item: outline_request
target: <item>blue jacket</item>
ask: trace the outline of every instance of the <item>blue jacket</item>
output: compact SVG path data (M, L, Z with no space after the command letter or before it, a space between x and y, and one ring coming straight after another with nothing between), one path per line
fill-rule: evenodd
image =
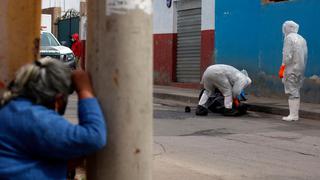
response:
M54 111L42 106L33 104L27 99L20 98L11 101L0 110L0 180L11 179L18 180L39 179L43 180L52 179L57 180L66 179L67 169L67 160L83 156L102 148L106 143L106 127L102 113L96 98L91 98L79 100L78 108L79 116L79 125L72 124Z

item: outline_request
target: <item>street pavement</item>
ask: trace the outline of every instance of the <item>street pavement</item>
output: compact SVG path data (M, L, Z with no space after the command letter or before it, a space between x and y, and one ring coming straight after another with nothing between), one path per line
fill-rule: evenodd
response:
M176 180L180 179L187 180L276 180L320 180L320 138L320 122L314 120L302 119L298 122L287 122L281 121L281 116L251 112L243 117L226 117L212 113L205 117L199 117L194 115L194 109L189 113L185 113L183 104L159 99L154 99L154 180Z
M241 117L225 117L218 114L211 113L205 117L194 116L195 109L193 107L191 113L185 113L183 108L187 105L192 105L192 103L184 103L180 101L176 101L154 98L154 150L153 154L154 170L153 175L155 180L272 180L320 180L320 137L320 121L315 120L303 119L297 122L287 122L281 121L281 116L254 112L250 112L246 115ZM77 99L74 95L69 98L69 103L65 117L72 121L73 123L77 123Z
M283 97L273 97L271 93L269 97L259 97L251 94L247 95L248 100L244 103L248 104L251 111L268 113L271 114L284 115L288 115L289 111L288 110L288 100L284 94ZM169 99L184 102L194 103L191 105L196 106L199 100L198 98L200 90L196 89L189 89L170 86L164 86L154 85L153 93L154 97L167 100ZM311 119L320 120L320 104L309 103L301 102L300 107L300 117L308 118Z

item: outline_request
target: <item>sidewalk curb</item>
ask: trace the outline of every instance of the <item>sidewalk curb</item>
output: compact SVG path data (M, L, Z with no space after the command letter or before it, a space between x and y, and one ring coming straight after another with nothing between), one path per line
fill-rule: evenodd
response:
M278 115L287 116L289 112L287 108L283 108L270 106L259 104L251 103L247 103L249 112L250 111L261 112L265 113ZM194 103L195 105L199 102L198 97L194 97L182 95L165 93L154 92L153 95L154 98L164 99L168 99L173 100L180 101L188 103ZM320 120L320 113L313 112L302 110L299 111L300 118L303 118L316 120Z
M289 114L289 110L285 108L281 108L277 107L267 106L259 104L248 104L249 107L248 108L249 111L253 111L267 113L271 114L287 116ZM300 118L303 118L316 120L320 120L320 113L313 112L302 110L300 110L299 113Z
M181 101L188 103L192 103L197 104L199 100L198 99L197 97L183 96L184 95L170 94L154 92L153 95L154 98L164 99L168 99L172 100Z

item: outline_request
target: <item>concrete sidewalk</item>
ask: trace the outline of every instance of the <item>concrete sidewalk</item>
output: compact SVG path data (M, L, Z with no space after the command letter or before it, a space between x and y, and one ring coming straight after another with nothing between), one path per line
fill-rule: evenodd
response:
M254 111L267 113L281 115L285 116L289 114L288 107L288 103L287 99L279 99L262 97L250 96L249 94L247 103L250 111ZM190 104L194 104L195 107L198 102L199 90L179 88L175 87L167 86L161 86L155 85L154 87L153 94L155 98L173 100L182 102ZM310 119L320 120L320 104L301 103L300 110L300 117Z

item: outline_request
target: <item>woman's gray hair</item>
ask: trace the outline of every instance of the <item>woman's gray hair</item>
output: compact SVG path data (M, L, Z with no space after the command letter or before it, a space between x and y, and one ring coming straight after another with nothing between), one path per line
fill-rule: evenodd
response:
M8 102L12 99L18 97L24 97L30 99L33 103L42 105L47 106L55 102L55 99L58 94L63 94L66 99L72 91L71 69L69 67L58 60L48 57L46 57L34 62L36 63L26 65L19 69L16 75L15 79L9 86L8 90L3 93L3 97L1 99L1 106Z

